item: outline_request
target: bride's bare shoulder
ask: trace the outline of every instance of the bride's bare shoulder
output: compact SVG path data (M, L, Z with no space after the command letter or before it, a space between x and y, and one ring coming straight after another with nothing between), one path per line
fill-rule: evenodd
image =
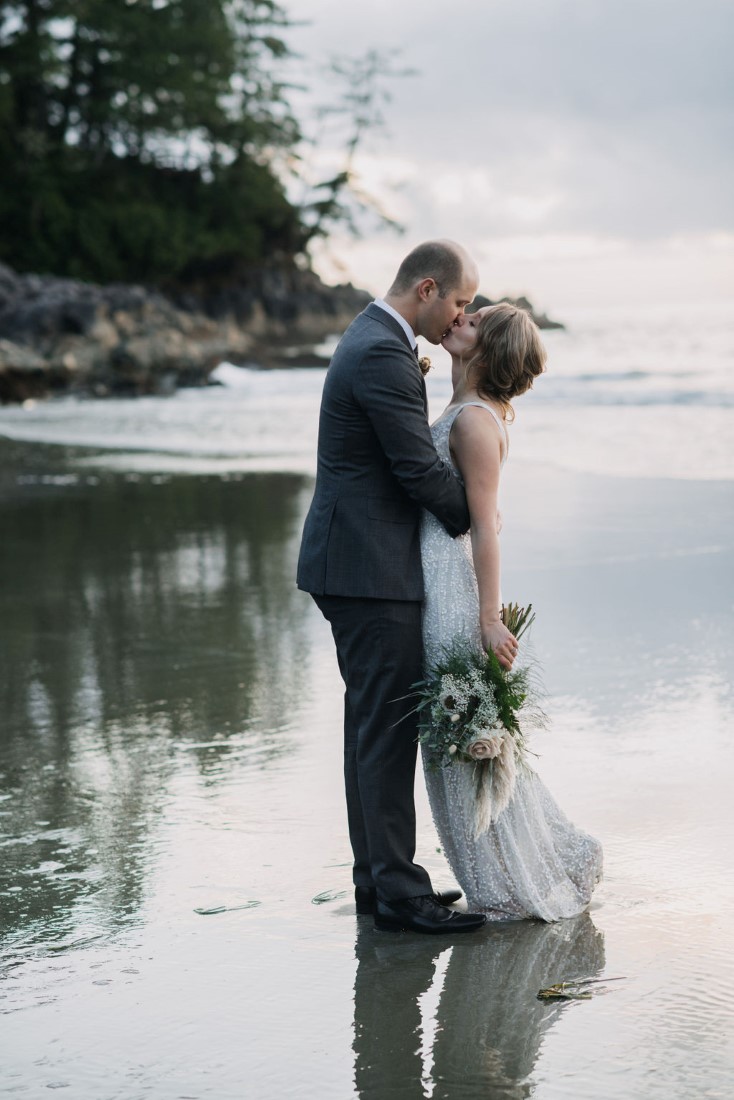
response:
M463 404L458 410L454 418L451 430L451 440L453 446L455 440L460 446L461 443L478 446L499 444L501 451L504 447L505 439L503 429L495 414L483 404Z

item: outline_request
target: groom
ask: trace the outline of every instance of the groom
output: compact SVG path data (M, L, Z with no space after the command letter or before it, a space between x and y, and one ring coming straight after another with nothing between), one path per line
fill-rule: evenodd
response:
M446 239L419 244L403 261L384 300L376 299L349 325L332 358L322 395L315 494L304 527L297 576L298 587L310 593L332 628L341 675L345 683L345 779L357 912L373 913L378 930L436 933L473 930L485 923L484 915L463 914L446 907L461 894L434 895L428 873L415 862L414 778L417 753L417 721L407 697L422 674L421 607L423 588L419 533L421 508L430 510L454 537L468 530L469 515L462 485L436 453L428 426L426 389L417 358L416 335L437 345L477 293L477 266L462 247Z

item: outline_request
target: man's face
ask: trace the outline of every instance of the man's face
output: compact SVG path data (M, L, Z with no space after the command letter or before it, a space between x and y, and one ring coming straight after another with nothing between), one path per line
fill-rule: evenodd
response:
M448 292L445 298L440 297L437 286L433 280L425 280L421 287L421 307L419 316L420 334L432 343L439 344L445 333L449 332L457 319L463 314L465 307L473 301L478 289L478 279L475 272L465 272L460 285Z

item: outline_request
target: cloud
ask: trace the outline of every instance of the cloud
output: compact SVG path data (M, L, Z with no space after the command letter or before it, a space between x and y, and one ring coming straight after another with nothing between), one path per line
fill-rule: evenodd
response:
M734 227L734 124L734 95L729 47L734 29L734 6L727 0L700 0L694 5L675 0L522 0L510 4L480 0L454 0L450 8L403 0L401 4L375 0L368 10L342 6L335 17L333 5L316 0L292 0L287 9L294 18L312 18L312 28L303 31L306 54L359 53L370 47L401 47L405 63L419 74L393 83L394 101L388 113L392 149L439 173L445 184L450 175L486 176L494 195L511 194L527 199L502 204L502 226L513 232L540 201L548 228L629 232L642 235Z
M634 251L653 278L682 255L665 242L686 240L685 256L710 261L712 236L734 234L734 83L731 79L730 45L734 30L734 5L728 0L587 0L454 0L450 6L425 4L422 0L372 0L368 10L319 0L293 0L286 6L293 19L311 19L294 44L320 67L330 54L359 55L369 48L399 48L401 61L418 75L392 82L393 102L387 109L388 135L374 134L356 162L361 173L375 186L390 213L405 224L411 241L438 233L487 244L487 256L503 254L520 279L524 261L507 253L521 240L563 241L567 254L597 248L597 272L618 271ZM565 258L567 278L581 261ZM314 95L319 92L321 76L314 76ZM550 284L549 267L539 281Z

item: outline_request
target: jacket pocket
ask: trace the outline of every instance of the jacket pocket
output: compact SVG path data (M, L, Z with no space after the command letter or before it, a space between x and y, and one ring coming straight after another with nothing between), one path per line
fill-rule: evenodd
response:
M367 504L367 513L369 518L397 524L415 524L416 517L415 512L401 502L386 498L369 497Z

